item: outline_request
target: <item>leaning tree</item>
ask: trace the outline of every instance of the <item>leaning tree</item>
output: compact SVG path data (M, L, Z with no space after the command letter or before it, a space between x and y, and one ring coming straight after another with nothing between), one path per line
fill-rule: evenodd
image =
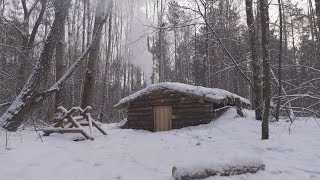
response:
M31 75L29 77L26 83L14 101L2 116L0 119L3 128L7 129L9 131L16 131L23 121L24 117L31 107L36 100L38 91L41 84L49 71L50 66L51 62L54 52L54 50L64 30L64 20L68 14L68 9L71 3L71 0L54 0L55 18L53 22L51 30L38 60Z

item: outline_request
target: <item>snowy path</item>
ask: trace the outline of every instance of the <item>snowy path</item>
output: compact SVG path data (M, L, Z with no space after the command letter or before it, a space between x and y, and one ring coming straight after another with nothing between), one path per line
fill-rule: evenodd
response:
M313 119L297 121L292 128L292 134L288 135L288 123L270 123L271 140L265 141L260 141L260 122L253 120L251 112L247 112L250 118L234 118L235 110L229 110L227 114L221 117L212 124L204 125L166 132L152 133L145 131L124 130L116 128L115 124L105 126L108 136L103 136L95 132L96 141L88 141L74 142L70 139L75 136L53 135L44 138L44 142L37 138L37 134L25 131L21 132L21 137L15 133L10 134L9 146L12 150L4 150L4 132L0 132L0 180L52 180L63 179L74 180L153 180L169 180L171 175L171 170L174 165L193 164L198 164L202 162L220 162L229 161L234 158L253 157L261 158L266 163L266 171L255 174L250 174L228 177L217 177L207 178L211 180L235 180L239 179L248 180L281 180L286 179L295 180L320 179L320 128Z

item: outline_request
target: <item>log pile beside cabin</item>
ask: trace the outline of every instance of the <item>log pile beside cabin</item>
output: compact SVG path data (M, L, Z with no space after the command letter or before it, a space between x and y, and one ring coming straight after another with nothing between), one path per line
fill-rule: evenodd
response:
M115 107L120 108L127 108L127 121L124 126L125 128L140 129L152 131L163 131L173 129L177 129L189 126L193 126L202 124L206 124L212 121L214 117L222 112L215 110L228 106L235 106L235 98L240 98L243 107L249 106L250 102L241 97L226 91L218 89L213 89L196 86L186 85L186 84L166 82L152 85L121 100Z

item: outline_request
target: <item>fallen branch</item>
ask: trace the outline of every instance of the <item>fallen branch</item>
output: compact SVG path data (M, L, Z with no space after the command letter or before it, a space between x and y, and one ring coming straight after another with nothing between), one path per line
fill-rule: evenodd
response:
M292 106L290 101L286 102L285 105L287 105L289 113L288 111L289 116L288 114L290 120L294 119L295 115L292 109L291 108ZM270 69L271 75L277 84L279 85L279 82L274 73L271 67ZM281 86L282 93L286 96L287 96L287 93L283 86ZM282 109L284 105L280 108L280 110Z
M11 102L5 102L7 103L2 103L0 104L0 108L3 107L9 106L13 103Z

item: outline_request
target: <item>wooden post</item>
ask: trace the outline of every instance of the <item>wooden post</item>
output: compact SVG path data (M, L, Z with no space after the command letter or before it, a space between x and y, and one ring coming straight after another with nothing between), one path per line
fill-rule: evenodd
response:
M95 120L93 120L89 112L91 109L92 111L92 107L90 106L88 106L84 109L83 109L80 107L78 107L80 112L80 115L84 117L86 120L87 118L88 124L88 126L90 126L89 117L91 120L92 125L98 129L103 135L107 135L107 134L100 126Z
M235 105L237 110L237 114L241 117L244 117L244 115L242 111L242 107L241 103L240 98L235 98Z

